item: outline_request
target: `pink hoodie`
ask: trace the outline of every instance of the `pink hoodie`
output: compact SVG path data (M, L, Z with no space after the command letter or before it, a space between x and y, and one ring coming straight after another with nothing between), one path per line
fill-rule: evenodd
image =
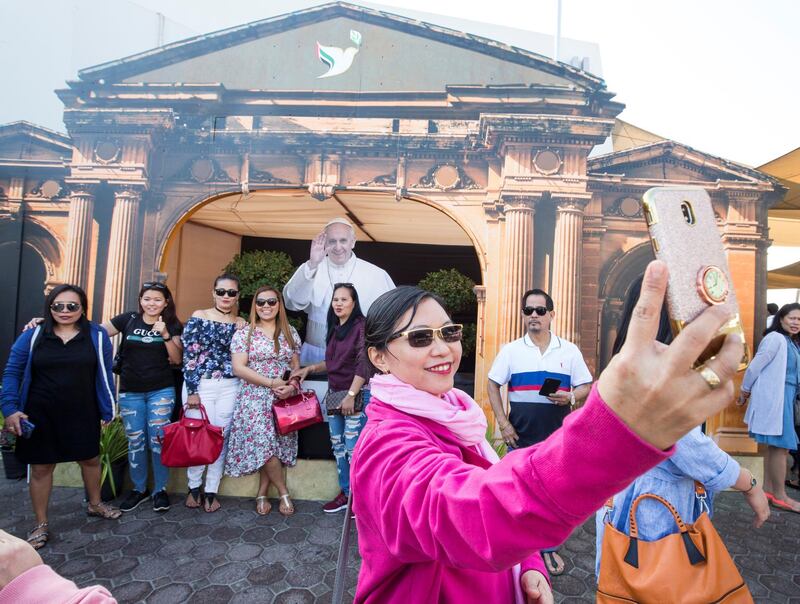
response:
M117 602L103 586L91 586L79 590L75 584L59 575L47 565L42 564L32 568L18 576L3 588L0 592L0 604L113 604Z
M604 403L594 387L584 408L567 417L562 428L541 444L512 452L494 466L472 448L464 448L447 427L428 419L403 413L373 397L367 407L368 421L361 434L353 457L351 478L362 562L355 603L457 602L461 604L508 604L515 601L512 567L521 562L523 572L534 569L546 574L538 550L560 544L611 496L624 488L636 477L670 456L674 450L660 451L638 438Z

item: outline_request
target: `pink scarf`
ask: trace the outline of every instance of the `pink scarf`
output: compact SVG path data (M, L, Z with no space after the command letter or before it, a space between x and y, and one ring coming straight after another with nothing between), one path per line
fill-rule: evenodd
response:
M486 439L487 421L482 409L467 393L455 388L438 397L430 393L419 390L390 374L375 375L370 382L371 397L410 415L422 417L438 423L448 429L464 447L475 447L484 458L492 463L499 461L499 457ZM521 589L520 578L521 566L517 564L512 568L515 588L516 604L523 604L526 600Z

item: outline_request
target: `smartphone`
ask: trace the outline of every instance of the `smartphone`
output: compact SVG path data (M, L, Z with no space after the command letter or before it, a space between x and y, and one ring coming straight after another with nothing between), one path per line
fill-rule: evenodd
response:
M561 384L561 380L554 378L546 378L543 383L539 391L540 396L548 397L556 393Z
M33 423L26 419L21 419L20 421L21 437L26 438L30 438L35 426Z
M749 358L733 282L709 195L702 187L682 187L658 187L649 189L643 196L643 210L655 256L667 264L669 271L667 294L667 307L673 332L675 336L710 305L724 306L732 318L720 328L716 336L697 360L696 367L717 355L728 333L737 333L746 347L738 370L746 369Z
M290 369L286 369L283 373L281 377L282 381L287 382L289 379L291 375L291 371Z

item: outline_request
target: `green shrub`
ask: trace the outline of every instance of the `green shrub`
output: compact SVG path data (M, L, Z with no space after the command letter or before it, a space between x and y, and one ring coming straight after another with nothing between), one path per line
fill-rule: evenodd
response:
M291 277L295 270L294 266L289 255L284 252L258 250L237 254L223 270L237 276L240 280L241 297L252 297L261 285L270 285L282 290L286 283Z
M463 328L462 345L462 357L468 357L473 355L476 349L477 327L475 323L465 323Z
M428 273L418 284L420 288L436 294L443 299L449 313L456 314L474 309L477 305L473 289L476 284L471 279L457 270L450 268Z

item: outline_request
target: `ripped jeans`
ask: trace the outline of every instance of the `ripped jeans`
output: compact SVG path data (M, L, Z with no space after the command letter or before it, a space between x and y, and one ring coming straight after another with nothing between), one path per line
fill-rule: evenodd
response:
M366 412L361 412L350 416L336 415L327 417L332 447L337 467L338 477L341 490L349 497L350 491L350 463L357 440L367 420ZM365 409L371 394L367 388L362 391Z
M124 392L119 395L120 413L128 439L129 448L128 455L130 476L134 489L140 492L145 492L147 488L148 468L148 459L147 448L151 452L154 480L153 493L166 489L169 471L161 462L161 445L158 440L163 426L169 423L175 400L175 390L171 387L147 392Z

